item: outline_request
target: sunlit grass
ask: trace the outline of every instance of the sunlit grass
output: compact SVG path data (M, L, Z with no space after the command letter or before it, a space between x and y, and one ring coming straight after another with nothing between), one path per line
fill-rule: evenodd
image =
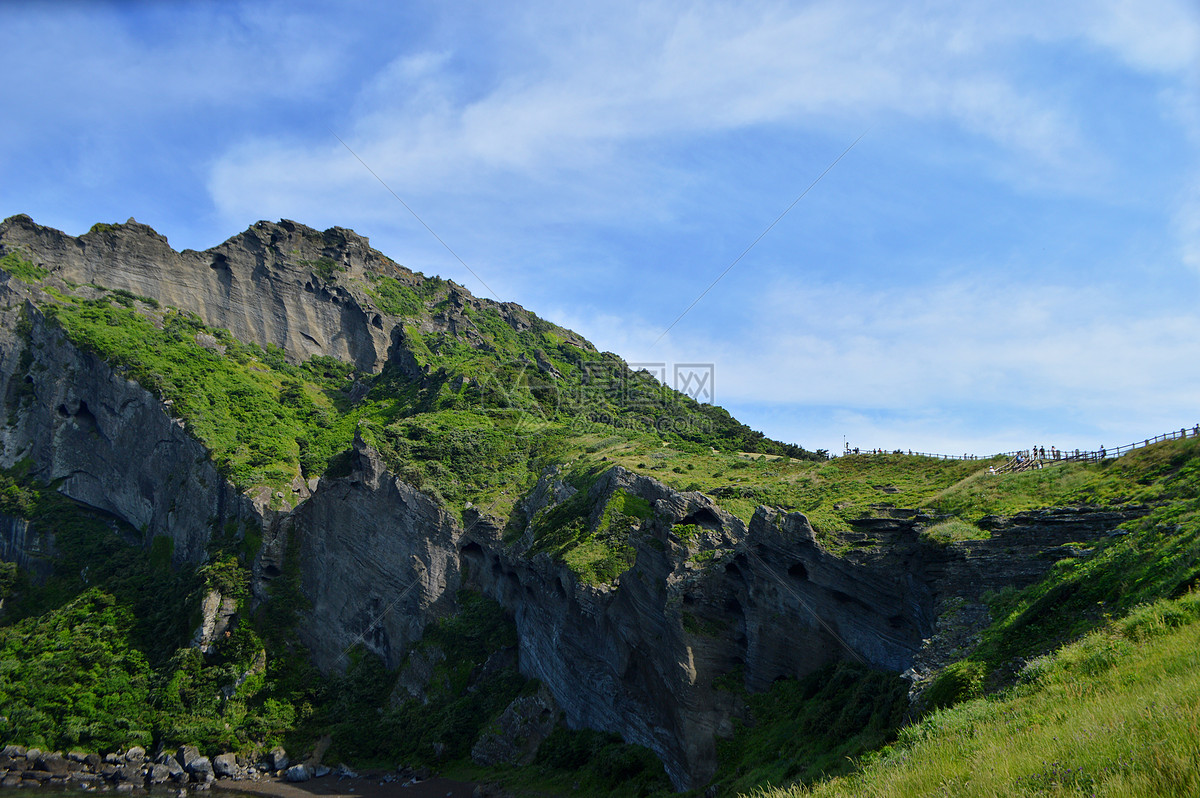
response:
M945 544L967 540L985 539L991 537L989 533L970 523L957 518L950 518L932 525L921 532L923 537L936 543Z
M1200 794L1200 621L1200 597L1193 593L1183 599L1150 605L1026 668L1023 683L1001 698L973 700L938 712L901 732L898 742L866 762L859 772L810 787L767 788L750 794L775 798L806 796L999 796L1022 795L1189 796Z

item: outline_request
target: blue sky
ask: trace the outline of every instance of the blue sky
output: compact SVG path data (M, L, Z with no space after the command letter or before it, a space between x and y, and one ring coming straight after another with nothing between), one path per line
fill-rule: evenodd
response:
M714 363L716 401L774 438L837 451L842 445L981 453L1033 446L1112 447L1200 420L1200 9L1191 0L911 3L840 0L808 3L342 3L61 3L2 4L5 124L0 127L0 216L23 212L70 233L132 216L158 229L178 248L207 249L263 218L354 228L400 263L460 282L478 295L516 301L634 362ZM860 134L860 142L660 341L664 329ZM488 287L443 249L335 138L340 137L455 250Z

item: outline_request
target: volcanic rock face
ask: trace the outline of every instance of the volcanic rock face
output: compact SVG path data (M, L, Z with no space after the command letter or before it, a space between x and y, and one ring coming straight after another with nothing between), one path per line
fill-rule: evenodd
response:
M1055 558L1039 554L1067 541L1082 541L1106 533L1132 514L1074 512L1052 524L1041 518L1019 518L991 540L941 546L921 541L918 529L928 518L876 519L847 556L836 556L823 549L804 515L759 509L748 526L701 494L679 492L615 466L592 489L590 498L599 508L619 489L648 501L656 513L638 536L636 562L613 586L582 584L565 564L500 540L501 520L468 513L465 530L418 493L386 474L378 455L359 440L352 474L323 481L311 500L291 516L292 544L300 547L305 593L315 602L305 638L321 665L337 667L342 650L359 641L394 664L428 621L450 610L452 592L461 586L481 591L500 602L517 620L521 672L542 680L570 725L612 731L657 752L676 786L687 788L705 784L715 767L715 737L730 734L741 703L721 682L738 674L748 690L764 690L777 678L802 676L844 658L900 673L910 667L933 630L939 608L952 602L978 604L983 591L1003 583L1026 584L1043 575ZM675 534L682 524L702 529L700 536L685 540Z
M229 329L240 340L278 346L297 360L323 354L354 363L360 369L375 371L386 359L390 339L379 314L344 286L328 279L335 272L361 279L367 270L413 280L411 273L387 262L369 246L367 239L337 227L323 233L289 222L261 223L211 250L175 252L162 235L132 220L122 225L105 226L76 238L36 224L26 216L15 216L0 224L0 237L7 246L14 246L62 279L84 284L92 282L114 289L123 289L197 314L207 325Z
M516 619L521 672L541 680L569 725L613 731L658 753L678 788L702 786L715 768L715 738L730 734L742 703L728 682L763 691L777 678L802 676L836 660L851 659L898 673L913 666L946 606L979 605L983 590L1038 579L1055 559L1078 554L1064 544L1104 534L1130 515L1068 512L989 520L992 539L941 546L921 540L918 528L931 519L909 511L862 521L839 556L822 546L804 515L759 508L748 525L702 494L678 491L615 466L591 486L592 525L616 491L638 497L654 509L630 537L637 553L632 567L610 585L583 584L564 563L531 551L532 534L501 540L506 520L469 511L461 522L427 495L389 474L379 455L359 439L345 474L327 474L294 510L275 511L235 490L166 404L68 340L33 306L29 287L0 278L0 389L9 417L0 430L0 466L28 459L34 475L70 497L110 513L150 538L169 535L178 562L200 562L213 530L261 524L264 543L254 566L256 600L268 600L267 584L295 562L303 593L312 603L298 629L318 666L342 668L346 649L361 642L395 668L429 623L452 612L459 588L479 590L499 601ZM0 225L0 244L21 250L63 280L101 283L184 308L250 342L280 345L292 358L328 354L373 370L398 350L404 327L375 309L358 277L387 272L402 280L416 279L369 249L366 240L338 227L320 234L289 222L263 223L206 253L172 251L162 237L135 222L73 238L15 216ZM23 525L5 522L4 559L32 562L51 544ZM551 469L523 504L524 515L570 499L574 491ZM453 287L436 323L452 329L479 300ZM514 329L529 319L517 306L494 305ZM335 283L321 278L332 269L348 277Z
M196 314L206 325L228 329L240 341L280 347L294 362L324 354L350 363L365 372L377 372L390 358L402 364L411 358L404 345L404 329L399 319L379 309L367 290L372 279L385 276L411 287L424 279L370 248L368 239L338 226L322 232L284 219L277 223L260 221L246 231L205 252L172 250L165 237L132 219L121 225L99 225L78 238L35 223L26 215L17 215L0 222L0 248L14 250L62 280L125 290ZM530 314L518 305L476 298L463 288L449 282L445 307L424 325L472 335L464 311L485 306L494 308L514 330L529 328ZM563 329L567 341L590 351L591 344Z
M53 572L53 558L55 553L54 536L52 532L35 528L25 519L0 514L0 561L14 563L36 581L44 579Z
M285 556L288 546L295 546L305 595L313 603L307 623L300 625L301 637L321 669L345 667L344 652L360 642L381 656L389 667L398 667L411 645L419 640L428 621L454 612L454 596L460 584L457 545L462 532L452 518L428 496L388 474L379 456L357 438L352 473L340 479L323 479L312 498L301 505L277 527L270 550ZM261 558L262 575L270 579L282 569L280 556Z
M104 361L75 347L27 301L22 291L0 284L0 394L6 398L9 422L0 427L0 466L9 467L28 458L34 476L46 483L56 483L63 495L112 514L143 533L146 544L155 536L165 535L173 539L173 558L178 562L202 560L212 529L228 524L261 523L262 513L215 469L202 445L187 433L181 420L172 418L164 404L140 386L114 372Z

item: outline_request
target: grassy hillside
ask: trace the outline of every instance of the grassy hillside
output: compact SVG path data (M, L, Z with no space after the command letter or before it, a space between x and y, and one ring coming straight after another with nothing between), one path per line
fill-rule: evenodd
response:
M938 708L919 723L900 729L897 743L862 757L852 773L829 781L799 777L810 786L750 793L763 796L954 795L1195 795L1200 784L1200 595L1195 590L1200 583L1200 439L1161 443L1106 464L1081 465L989 480L984 491L974 476L945 492L952 502L965 502L963 495L977 495L985 506L969 516L1054 503L1145 501L1155 504L1148 515L1125 525L1118 536L1096 543L1090 557L1061 560L1039 584L991 597L994 623L984 631L979 649L942 673L925 694L925 706ZM766 778L777 785L788 779Z
M1147 605L1052 654L1030 661L1021 671L1019 685L997 697L975 699L935 713L901 731L897 742L862 760L859 771L806 787L755 790L748 794L766 798L953 795L957 796L1070 795L1166 797L1200 795L1200 595L1192 594Z

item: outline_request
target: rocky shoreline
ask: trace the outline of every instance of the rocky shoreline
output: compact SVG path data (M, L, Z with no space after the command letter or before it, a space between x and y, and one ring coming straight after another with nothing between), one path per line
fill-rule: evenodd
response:
M169 789L181 798L190 791L231 790L278 798L342 795L355 798L380 798L391 795L422 796L476 796L496 794L485 786L436 778L429 771L401 766L395 772L359 774L344 766L335 769L321 764L318 755L299 763L291 763L285 750L279 746L255 762L240 754L224 753L210 759L193 746L183 746L173 753L166 751L152 757L138 745L125 751L103 754L74 750L64 754L9 744L0 750L0 788L58 787L101 792L140 793Z
M85 789L128 791L160 785L173 784L185 789L206 790L218 779L251 780L274 777L288 778L290 771L286 751L277 747L260 762L252 763L244 756L231 753L223 753L211 759L202 755L195 746L183 746L174 753L165 752L151 758L143 747L135 746L126 751L104 754L74 750L66 753L45 751L8 744L0 752L0 787L73 786ZM311 777L310 765L300 764L294 778Z

